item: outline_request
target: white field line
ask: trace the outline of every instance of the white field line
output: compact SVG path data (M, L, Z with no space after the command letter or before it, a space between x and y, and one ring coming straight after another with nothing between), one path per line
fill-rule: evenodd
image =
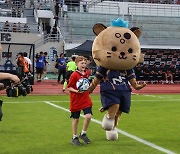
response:
M137 141L153 148L162 152L169 154L175 154L175 153L169 150L162 147L158 146L153 143L149 142L138 137L128 133L122 130L118 129L117 130L118 132L124 135ZM56 108L63 110L67 112L70 112L69 109L67 109L58 105L52 103L48 101L44 101L44 103L48 104ZM101 125L103 123L101 122L100 121L93 118L90 120L96 123ZM81 114L81 117L83 117L85 116Z
M10 102L6 101L5 100L4 104L13 103L11 104L15 103L14 104L18 103L16 104L23 103L21 104L32 103L40 103L45 102L43 100L41 101L33 101L19 102L12 102L8 101ZM153 100L149 100L145 99L147 100L130 100L133 102L156 102L157 100L158 99ZM168 99L164 98L163 100L158 100L158 102L161 101L161 102L174 101L179 101L180 103L180 99ZM59 103L57 102L63 103L61 102L67 103L71 101L65 100L67 101L62 101L58 100L60 101L50 101L53 103ZM98 101L97 99L96 101L92 101L96 103L97 102L102 102L100 100Z

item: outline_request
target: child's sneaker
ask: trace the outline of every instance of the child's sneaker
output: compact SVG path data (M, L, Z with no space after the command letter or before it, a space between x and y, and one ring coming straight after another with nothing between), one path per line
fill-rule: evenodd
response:
M80 133L79 138L81 139L87 144L91 143L90 142L90 141L86 134L82 134L82 136Z
M72 139L71 143L76 146L81 146L82 144L80 142L78 137L77 137L73 139Z

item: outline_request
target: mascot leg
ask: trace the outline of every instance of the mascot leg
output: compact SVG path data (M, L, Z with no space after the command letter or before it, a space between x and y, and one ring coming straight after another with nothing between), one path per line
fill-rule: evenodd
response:
M115 126L113 127L116 127L117 126L121 116L122 112L123 111L118 111L115 117Z
M119 108L119 104L115 104L111 106L110 106L108 110L108 113L104 115L103 122L102 120L102 125L103 129L108 130L112 130L114 128L115 120L116 113L118 112Z
M108 131L106 131L106 136L107 140L113 140L111 141L118 140L118 133L116 127L117 126L121 116L122 111L118 111L115 116L114 127L112 130Z
M1 120L3 115L2 110L2 105L3 101L1 99L0 101L0 122Z

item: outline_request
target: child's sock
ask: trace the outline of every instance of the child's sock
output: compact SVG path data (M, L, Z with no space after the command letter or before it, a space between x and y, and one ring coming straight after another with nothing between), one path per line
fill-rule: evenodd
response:
M86 133L87 132L82 130L81 135L86 134Z
M77 136L78 138L78 135L74 135L73 133L73 138L74 140Z

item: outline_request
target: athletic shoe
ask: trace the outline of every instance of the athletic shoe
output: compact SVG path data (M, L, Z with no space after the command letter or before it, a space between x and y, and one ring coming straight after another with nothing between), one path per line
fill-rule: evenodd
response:
M77 137L73 139L72 138L71 144L75 145L76 146L81 146L82 144L80 142L78 137Z
M62 92L65 93L65 89L63 89Z
M90 144L90 140L88 138L86 134L82 134L82 136L80 133L79 138L82 139L86 144Z
M49 77L45 77L44 80L47 80L48 78Z

